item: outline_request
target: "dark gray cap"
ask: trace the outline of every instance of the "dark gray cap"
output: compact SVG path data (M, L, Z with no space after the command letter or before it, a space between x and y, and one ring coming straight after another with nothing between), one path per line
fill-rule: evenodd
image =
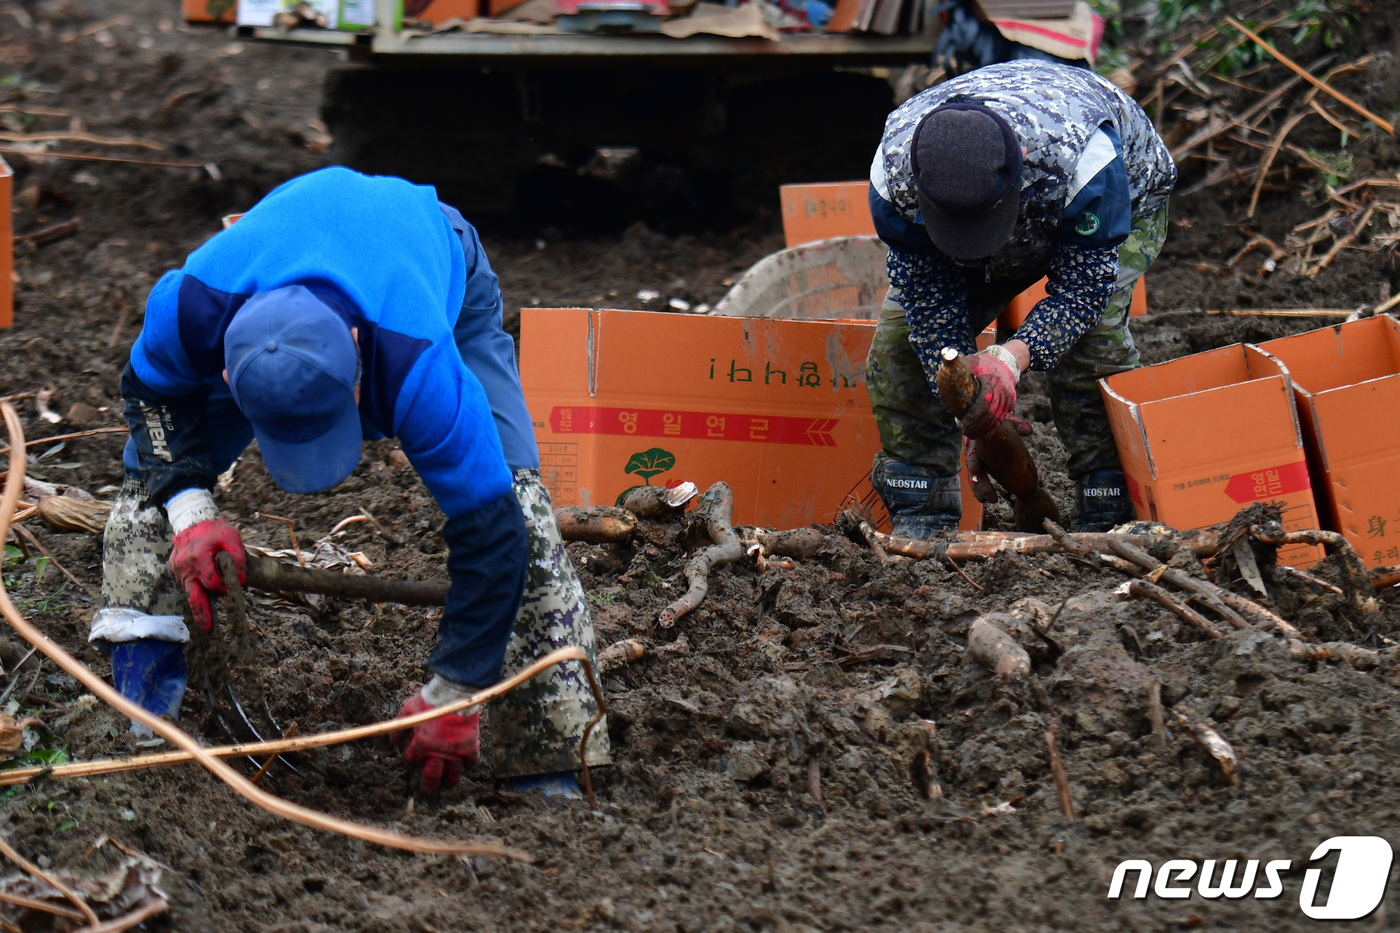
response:
M1022 160L1021 146L1008 122L985 106L977 103L947 103L928 112L916 128L912 143L912 165L925 227L935 247L959 262L989 259L1008 241L1015 227L1020 205L1019 185Z

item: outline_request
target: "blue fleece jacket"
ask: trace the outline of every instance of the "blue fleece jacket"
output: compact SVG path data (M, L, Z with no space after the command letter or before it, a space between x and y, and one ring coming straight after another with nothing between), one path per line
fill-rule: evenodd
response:
M234 404L222 377L225 332L243 304L254 294L290 285L306 286L358 330L362 367L360 413L365 437L398 436L409 460L448 517L445 529L452 583L430 667L454 681L481 686L499 679L504 652L521 599L527 553L524 521L489 400L481 382L465 363L453 330L499 331L499 293L488 263L479 254L469 273L464 239L432 188L389 177L370 177L342 168L327 168L286 182L189 256L184 267L162 276L148 298L145 321L121 383L132 437L126 465L141 475L153 500L161 505L183 489L210 486L252 439L251 425ZM490 379L501 389L503 417L529 425L511 356ZM503 332L487 354L500 356L512 345ZM476 293L493 292L494 303Z

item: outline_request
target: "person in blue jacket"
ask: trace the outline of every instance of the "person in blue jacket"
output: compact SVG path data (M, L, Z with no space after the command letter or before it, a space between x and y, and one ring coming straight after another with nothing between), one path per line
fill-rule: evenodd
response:
M213 494L215 482L255 438L271 479L291 493L312 493L331 488L355 471L365 438L394 437L444 513L450 585L436 645L426 662L434 676L402 706L404 716L464 698L565 643L595 650L583 587L567 557L539 471L538 451L516 368L514 342L502 329L502 297L476 231L430 187L330 167L286 182L159 280L148 297L145 320L120 383L131 434L124 453L125 478L104 534L104 586L89 638L111 653L114 683L123 694L160 714L177 716L185 686L186 612L207 632L211 626L209 595L224 593L216 558L226 552L244 579L245 555L239 532L221 515ZM522 787L575 795L579 738L597 709L578 664L561 666L495 706L495 774ZM474 710L421 723L406 740L408 762L421 768L424 793L454 783L478 759L478 713ZM607 763L606 729L594 729L589 764Z

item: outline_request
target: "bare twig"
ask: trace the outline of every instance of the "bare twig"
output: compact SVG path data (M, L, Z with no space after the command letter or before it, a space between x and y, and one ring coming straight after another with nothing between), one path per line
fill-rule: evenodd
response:
M84 929L79 933L122 933L168 910L168 904L163 900L155 899L141 907L121 917Z
M0 141L16 143L60 142L80 142L98 145L143 148L156 151L164 150L163 146L157 143L132 137L103 137L88 133L34 133L26 134L0 131Z
M1075 820L1075 813L1066 772L1059 752L1055 729L1050 729L1043 734L1049 753L1050 761L1060 807L1063 814L1070 820Z
M1395 130L1394 125L1369 111L1345 95L1314 77L1295 62L1269 45L1259 36L1232 17L1227 16L1224 21L1250 38L1266 52L1319 90L1331 96L1381 128L1388 134L1393 134Z
M168 159L148 159L57 151L47 149L40 151L14 146L0 146L0 154L18 156L40 160L53 158L70 160L139 165L175 168L194 168L209 169L210 163L190 160Z
M1163 705L1161 698L1161 690L1159 682L1154 679L1148 684L1148 711L1155 742L1160 750L1166 748L1166 736Z
M295 531L294 522L290 519L274 515L264 512L257 512L254 516L263 518L284 524L288 527L291 544L299 565L304 569L308 566L307 565L297 541Z
M578 647L566 647L553 651L510 678L465 699L413 716L323 733L262 742L209 747L205 751L218 758L273 755L297 752L379 736L409 728L437 717L486 703L507 693L551 667L566 661L578 661L588 669L586 654ZM134 757L78 762L55 766L17 769L0 772L0 786L21 784L42 776L57 778L80 777L135 771L187 763L196 759L189 751L171 751ZM594 699L603 696L599 690Z
M1223 637L1223 633L1211 622L1199 613L1178 601L1162 588L1145 580L1135 579L1124 584L1123 590L1126 594L1151 599L1182 619L1214 639Z
M61 222L42 229L14 236L12 241L16 244L26 243L38 246L44 245L74 235L82 230L83 226L81 218L76 217L67 221Z
M76 906L90 925L96 926L99 922L97 915L72 889L25 858L0 837L0 852L11 859L25 871L57 890Z
M1108 545L1114 553L1147 571L1151 580L1164 579L1176 586L1191 593L1237 629L1250 628L1249 623L1224 602L1221 589L1214 584L1192 576L1176 568L1169 567L1131 543L1119 540L1111 540Z
M26 448L91 436L129 432L129 427L122 426L92 429L36 439L29 441L25 444ZM10 449L8 443L4 447L0 447L0 453L6 452ZM16 397L29 397L37 393L28 393Z
M979 592L985 592L985 588L972 579L959 565L959 564L945 553L945 561L950 566L967 582Z
M12 530L18 535L25 539L57 568L66 578L83 592L88 593L88 588L71 573L43 546L29 529L22 525L15 524Z
M876 556L881 565L887 565L892 563L892 559L886 551L881 542L879 534L864 516L856 514L856 526L864 539Z
M1278 565L1277 569L1286 575L1296 577L1312 585L1328 591L1340 596L1346 595L1342 589L1310 573L1288 565Z
M52 914L73 920L85 920L84 915L78 911L45 901L8 893L0 891L0 901L28 909Z
M1272 141L1268 150L1261 161L1257 171L1255 185L1251 194L1250 202L1246 214L1246 218L1252 218L1269 169L1288 135L1304 118L1310 115L1311 111L1304 110L1293 114L1284 124Z
M1356 243L1361 232L1370 221L1375 209L1375 204L1369 205L1360 220L1352 231L1341 237L1336 241L1318 263L1307 272L1308 276L1315 276L1328 267L1342 250Z

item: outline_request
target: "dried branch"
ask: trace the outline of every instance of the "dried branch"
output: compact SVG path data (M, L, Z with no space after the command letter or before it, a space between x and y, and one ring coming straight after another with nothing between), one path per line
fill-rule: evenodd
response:
M95 926L100 922L92 908L69 887L25 858L5 841L0 838L0 852L12 860L26 872L58 891L78 908L89 924ZM0 526L5 523L0 519Z
M1070 820L1075 820L1075 813L1072 801L1067 777L1057 744L1056 734L1054 730L1048 730L1043 734L1049 752L1051 767L1061 811Z
M1124 584L1122 590L1126 594L1153 600L1180 618L1206 634L1209 638L1216 639L1223 637L1223 633L1211 622L1199 613L1175 599L1163 588L1144 580L1134 579Z
M271 592L308 592L343 598L363 599L373 602L391 602L415 606L443 606L450 582L444 579L413 581L392 580L370 575L354 575L314 568L301 568L269 558L248 554L247 559L247 586Z
M1394 125L1369 111L1346 96L1313 76L1296 63L1269 45L1259 36L1232 17L1226 16L1225 22L1249 37L1267 53L1319 90L1331 96L1381 128L1388 134L1392 134L1396 131Z

